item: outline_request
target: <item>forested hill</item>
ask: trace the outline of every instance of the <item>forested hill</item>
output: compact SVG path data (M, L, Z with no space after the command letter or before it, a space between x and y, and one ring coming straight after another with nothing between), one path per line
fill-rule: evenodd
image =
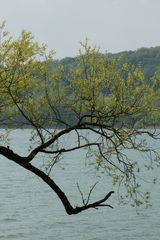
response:
M114 58L117 60L117 67L119 67L124 63L128 63L131 65L138 66L140 65L145 77L146 81L149 81L150 77L154 75L155 71L159 73L158 76L160 76L160 51L160 47L154 47L150 48L141 48L135 51L126 51L115 54L108 53L109 57ZM58 66L62 65L63 63L64 67L64 73L67 73L70 67L76 67L77 62L75 58L67 57L61 60L56 60L52 63L50 67L55 69L56 70ZM19 112L19 113L15 115L16 116L11 119L11 122L7 120L8 121L4 120L4 125L12 126L17 127L22 126L21 121L25 124L27 123L26 121ZM68 116L68 119L68 123L71 124L75 122L75 118L72 114L69 117L67 111L62 108L64 107L60 108L57 103L58 114L59 113ZM67 76L67 74L63 74L65 75L62 75L62 84L64 84L66 79L65 80L65 76ZM148 123L151 127L152 123L149 122ZM64 125L60 123L60 127ZM138 117L137 119L133 119L137 121L138 121ZM37 93L35 95L39 96ZM12 122L13 120L14 124ZM3 124L0 125L3 126ZM45 113L46 109L44 112ZM42 114L43 116L43 111Z
M119 59L119 63L121 64L125 62L126 62L132 65L132 64L136 66L139 65L140 65L142 70L144 74L146 79L149 79L155 72L160 71L160 47L156 47L146 48L143 47L135 51L127 51L116 54L114 55Z
M160 47L156 47L146 48L143 47L135 51L126 51L115 54L108 54L112 57L116 58L116 59L118 62L118 66L119 66L124 63L129 63L129 64L137 66L140 65L142 70L144 74L146 79L148 80L156 71L160 71ZM72 66L70 65L75 65L76 61L76 58L67 57L59 61L55 61L54 64L54 65L63 64L67 67Z

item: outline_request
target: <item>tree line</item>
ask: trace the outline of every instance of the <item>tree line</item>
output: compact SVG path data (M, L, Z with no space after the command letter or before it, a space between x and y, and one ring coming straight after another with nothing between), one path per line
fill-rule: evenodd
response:
M148 80L156 73L154 72L159 72L160 66L160 47L159 46L155 47L145 48L143 47L138 49L134 51L126 51L115 54L110 53L106 54L115 59L117 63L117 67L119 68L125 63L127 63L136 67L140 66L146 80ZM66 68L67 69L72 66L75 66L76 64L76 58L68 57L65 58L61 60L55 60L53 64L54 66L58 66L59 64L63 64Z

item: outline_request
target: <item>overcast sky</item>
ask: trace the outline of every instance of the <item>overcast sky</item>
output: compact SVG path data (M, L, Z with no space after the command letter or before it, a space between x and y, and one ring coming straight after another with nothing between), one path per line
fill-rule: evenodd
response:
M91 44L96 44L102 48L100 50L114 53L125 50L134 50L141 47L160 46L160 0L0 0L0 21L6 20L6 29L11 32L12 35L17 36L23 28L32 32L36 39L41 43L46 43L50 49L54 49L56 52L56 58L62 58L68 56L75 56L78 52L80 46L79 42L85 40L86 36L88 38Z

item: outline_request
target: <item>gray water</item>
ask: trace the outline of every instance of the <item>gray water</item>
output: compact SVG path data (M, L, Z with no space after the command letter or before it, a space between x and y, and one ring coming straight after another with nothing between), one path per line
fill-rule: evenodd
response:
M153 202L153 207L148 209L140 209L138 215L133 208L126 206L122 206L118 204L117 195L115 194L110 198L109 203L113 205L115 209L103 208L96 210L92 209L74 216L68 216L65 212L61 203L57 197L51 189L37 177L22 168L0 156L1 165L0 163L0 239L7 240L11 239L22 240L49 240L53 239L58 240L104 240L108 239L115 240L160 240L160 184L159 180L156 185L147 184L146 188L152 192ZM80 203L80 196L76 187L76 182L78 182L82 189L87 192L92 183L99 179L99 183L93 195L94 200L104 197L107 192L114 189L110 184L107 178L98 176L93 169L86 168L83 153L79 151L74 156L67 155L65 159L53 170L53 177L66 193L73 204ZM27 151L26 147L29 130L15 130L12 134L12 148L23 155ZM159 170L155 170L152 174L159 176Z

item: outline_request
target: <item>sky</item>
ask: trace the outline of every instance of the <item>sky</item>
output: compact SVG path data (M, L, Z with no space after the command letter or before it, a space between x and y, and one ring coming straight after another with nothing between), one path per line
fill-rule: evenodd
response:
M142 47L149 47L160 46L160 30L159 26L160 22L160 0L0 0L0 21L6 20L6 30L10 32L15 37L19 36L22 30L31 31L35 38L40 43L44 43L48 45L48 49L54 49L56 52L56 58L61 59L65 57L73 57L77 55L80 47L80 42L84 42L87 37L91 45L96 45L101 48L101 52L110 52L114 53L127 50L135 50Z

